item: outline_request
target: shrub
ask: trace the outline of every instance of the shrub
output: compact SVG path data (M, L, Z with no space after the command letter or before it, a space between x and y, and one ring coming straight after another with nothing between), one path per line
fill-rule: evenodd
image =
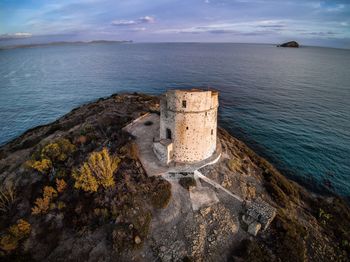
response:
M66 189L67 185L64 179L56 179L56 186L57 192L61 193L62 192Z
M18 246L19 241L29 236L31 229L31 225L26 221L22 219L17 220L17 224L13 225L7 230L8 232L0 238L0 248L6 252L10 252L16 249Z
M119 150L119 154L123 157L127 157L133 160L137 160L139 155L136 143L132 142L130 143L128 143L120 148Z
M53 198L57 197L57 192L53 187L47 186L44 188L43 197L41 198L37 198L35 201L35 207L32 208L32 214L35 215L42 214L46 214L50 208L50 205Z
M51 160L47 159L43 159L38 161L32 160L30 160L26 162L27 166L28 166L33 169L38 171L43 174L44 174L48 173L51 169L52 168L52 164Z
M66 207L65 203L61 201L58 201L57 206L58 210L60 210Z
M17 220L17 224L13 225L9 228L9 233L15 237L19 240L24 238L28 236L30 234L31 228L31 224L26 221L22 219Z
M96 192L100 186L106 189L114 186L115 184L113 176L119 165L120 161L118 157L111 156L105 147L101 152L95 152L91 153L88 159L78 170L74 170L72 175L75 180L75 188L81 189L87 192Z
M3 186L0 190L0 212L6 213L9 212L12 206L15 201L15 190L13 186L9 186L7 187Z
M286 214L280 210L275 219L273 223L276 225L277 232L276 233L276 239L277 255L282 258L286 261L305 261L306 247L304 240L308 234L307 230L295 219L286 216Z
M18 245L18 241L14 236L6 234L0 238L0 248L5 251L8 252L10 252L16 249Z
M55 163L62 162L66 160L70 154L74 152L76 149L74 145L70 143L68 139L61 138L54 142L50 143L45 146L40 150L36 152L32 155L33 160L26 161L26 165L31 168L38 171L43 174L47 174L51 170Z
M190 187L195 187L196 185L196 180L192 177L183 177L179 179L179 184L186 189L189 190Z
M76 148L68 139L62 138L56 141L45 146L41 151L41 158L44 159L50 159L53 163L58 162L62 162L66 160L70 154L72 154L76 149Z
M240 159L236 158L228 160L228 163L227 164L230 170L233 171L241 171L242 167L242 164Z
M273 259L267 250L264 246L258 244L256 241L252 240L245 239L239 244L238 248L234 251L233 255L238 257L242 259L242 261L261 262L268 262L273 261Z
M169 204L171 197L171 185L168 181L164 180L160 180L155 186L154 192L152 193L151 197L151 201L152 205L156 208L165 208Z

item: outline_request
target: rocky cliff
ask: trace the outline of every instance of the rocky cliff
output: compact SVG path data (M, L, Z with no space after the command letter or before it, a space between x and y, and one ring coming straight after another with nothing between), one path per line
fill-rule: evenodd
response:
M51 124L32 129L0 148L0 260L7 261L216 261L349 261L350 247L350 209L343 200L335 196L327 197L316 195L286 178L270 164L224 130L219 128L218 137L222 147L222 156L216 164L201 168L201 172L227 190L247 201L253 201L259 198L276 208L277 214L271 225L256 236L249 234L235 203L217 193L219 201L194 211L190 198L199 186L195 180L183 178L178 181L147 176L138 158L138 151L132 136L124 132L122 128L136 118L148 112L157 112L159 108L159 97L136 94L116 95L79 107ZM203 187L208 186L205 181L201 181Z

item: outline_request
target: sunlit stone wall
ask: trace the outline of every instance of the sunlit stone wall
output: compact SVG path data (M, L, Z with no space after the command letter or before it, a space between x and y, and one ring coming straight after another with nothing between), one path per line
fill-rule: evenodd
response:
M160 133L160 139L171 139L173 143L173 150L172 159L176 162L195 162L203 160L211 156L216 148L217 124L218 92L194 89L192 90L168 90L161 100Z

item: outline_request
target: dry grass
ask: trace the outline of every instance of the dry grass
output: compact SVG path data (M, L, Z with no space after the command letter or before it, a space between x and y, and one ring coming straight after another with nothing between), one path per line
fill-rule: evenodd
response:
M232 159L230 159L227 164L230 170L234 172L238 172L242 170L242 164L240 159L236 158Z
M9 212L13 205L16 199L16 194L15 189L12 185L10 186L3 186L0 190L0 212L5 213Z

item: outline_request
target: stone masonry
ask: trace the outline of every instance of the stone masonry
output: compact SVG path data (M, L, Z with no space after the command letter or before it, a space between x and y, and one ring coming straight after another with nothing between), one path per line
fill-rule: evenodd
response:
M184 163L194 163L209 158L215 152L217 136L217 119L218 97L218 92L209 90L190 89L192 90L169 90L162 96L160 106L160 131L159 138L155 139L153 148L155 153L162 162L167 164L171 162Z

